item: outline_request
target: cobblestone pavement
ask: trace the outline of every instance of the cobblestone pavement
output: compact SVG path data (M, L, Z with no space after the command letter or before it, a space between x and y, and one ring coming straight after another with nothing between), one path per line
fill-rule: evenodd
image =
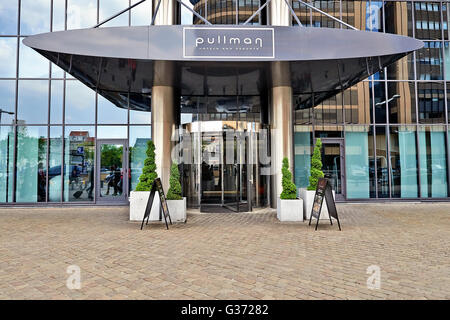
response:
M336 225L330 226L324 220L316 233L307 223L281 223L276 220L276 215L272 210L243 214L190 214L188 223L174 225L168 232L161 224L153 224L140 231L140 224L127 221L128 208L122 207L78 208L0 209L0 299L270 299L406 299L450 299L450 203L398 204L338 204L343 231L339 232ZM81 290L70 290L66 287L67 269L72 264L81 268ZM372 265L380 266L381 273L381 289L367 289L367 268Z

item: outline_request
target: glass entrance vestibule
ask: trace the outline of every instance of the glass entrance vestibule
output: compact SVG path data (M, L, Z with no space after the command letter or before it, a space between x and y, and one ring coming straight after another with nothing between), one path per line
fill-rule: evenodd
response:
M216 211L221 207L237 212L251 211L253 207L261 207L269 205L270 159L268 147L268 131L262 124L254 122L234 121L199 121L183 125L180 137L182 172L182 181L184 192L188 200L188 206L198 208L202 211Z

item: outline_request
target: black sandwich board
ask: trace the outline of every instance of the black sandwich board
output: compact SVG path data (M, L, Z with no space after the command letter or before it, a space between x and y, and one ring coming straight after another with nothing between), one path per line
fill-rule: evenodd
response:
M142 222L141 227L142 231L145 219L147 219L146 224L148 224L150 214L153 203L154 197L156 192L158 192L160 200L160 221L161 219L161 211L164 218L167 230L169 229L167 219L168 218L171 225L172 223L168 208L166 199L160 178L156 178L152 185L151 192L149 196L147 204Z
M335 203L332 192L332 189L328 179L324 178L319 178L312 208L309 223L311 226L312 216L317 220L315 230L317 230L320 218L321 211L324 198L325 198L328 210L331 225L333 225L332 221L332 217L336 219L338 224L339 230L341 231L340 221L339 220Z

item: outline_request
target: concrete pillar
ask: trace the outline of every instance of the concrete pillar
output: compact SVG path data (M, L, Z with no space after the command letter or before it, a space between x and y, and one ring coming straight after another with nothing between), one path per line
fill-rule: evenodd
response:
M176 118L175 112L179 109L175 106L178 100L175 96L176 92L174 87L175 65L172 61L155 61L153 73L152 102L152 139L155 145L157 172L162 181L163 187L166 193L169 187L170 170L171 162L171 154L173 143L172 136L175 132ZM176 1L168 0L162 0L159 7L155 21L155 25L170 25L175 24ZM153 10L155 10L159 0L153 0Z
M272 81L271 98L269 110L271 129L271 164L272 168L271 191L271 205L276 208L277 200L282 190L281 182L282 178L281 170L283 157L287 157L289 161L291 172L293 172L294 162L294 158L293 141L294 137L293 132L293 112L292 89L290 75L290 66L289 62L272 62L271 67L271 77ZM271 25L282 26L289 26L293 23L289 8L284 0L272 0L270 4L270 12L269 16Z

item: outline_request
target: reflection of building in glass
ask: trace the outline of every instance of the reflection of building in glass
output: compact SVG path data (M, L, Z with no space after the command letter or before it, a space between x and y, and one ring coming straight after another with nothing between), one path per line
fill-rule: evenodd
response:
M449 168L450 37L449 31L450 9L448 1L336 1L306 1L319 9L361 30L399 34L424 40L425 47L393 64L373 76L322 102L314 101L313 92L294 96L295 120L293 137L295 182L299 188L307 186L311 163L311 152L316 138L322 138L324 171L332 176L334 189L343 200L390 198L394 199L449 198ZM0 108L15 114L3 114L0 125L0 203L73 202L96 203L93 177L105 175L95 162L101 155L96 145L102 139L119 138L128 141L129 190L134 190L142 170L147 142L151 137L151 83L142 83L142 93L117 93L115 102L120 102L120 108L78 81L22 43L23 38L36 33L91 27L124 8L116 1L42 1L42 6L29 5L32 1L3 1L0 13ZM204 83L201 87L180 88L177 129L189 128L198 122L210 123L219 121L232 131L233 123L242 122L270 130L270 91L265 87L260 94L258 86L267 75L253 69L243 71L228 83L221 76L222 68L217 68L218 75L203 82L204 73L192 67L186 67L179 72L194 83ZM215 24L242 24L265 2L257 0L186 0L196 12ZM348 28L336 21L293 0L291 4L296 15L305 27ZM149 25L152 14L152 1L149 0L103 26ZM183 191L190 204L195 203L202 191L201 168L184 166L180 171L183 177ZM221 172L235 172L233 167L215 167L203 187L211 189L211 199L216 200L219 181L227 192L224 197L237 194L236 187L226 186L232 182L220 177ZM267 203L268 182L261 179L252 196L261 203ZM265 25L270 23L270 4L254 17L250 24ZM132 68L139 79L140 61L125 61L119 68ZM183 23L197 25L205 22L183 8L188 14ZM254 94L242 95L239 88L241 83L254 84ZM190 144L200 147L209 140L200 136ZM291 25L297 27L297 21L292 16ZM253 178L259 176L255 165Z

